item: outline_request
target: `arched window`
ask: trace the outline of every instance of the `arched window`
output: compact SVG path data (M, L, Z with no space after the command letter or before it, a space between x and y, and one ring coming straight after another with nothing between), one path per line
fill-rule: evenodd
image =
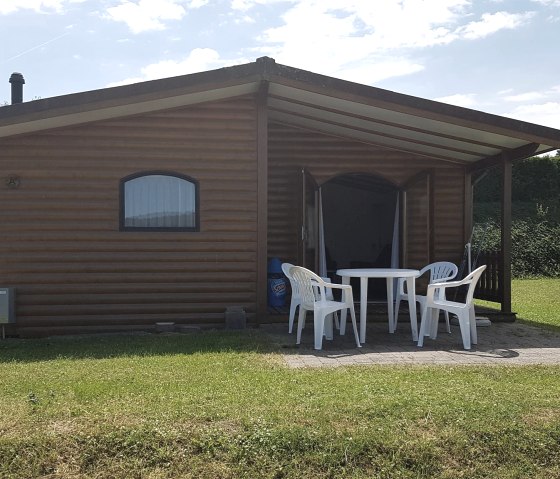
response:
M120 183L121 206L120 223L121 230L148 231L199 231L198 196L198 182L190 177L173 173L163 172L145 172L123 178Z

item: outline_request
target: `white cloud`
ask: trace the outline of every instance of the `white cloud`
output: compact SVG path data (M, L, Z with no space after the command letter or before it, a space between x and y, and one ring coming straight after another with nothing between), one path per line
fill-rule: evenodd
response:
M246 11L258 5L269 5L279 3L292 2L296 0L231 0L231 9L235 10Z
M343 65L340 70L332 73L332 75L345 80L363 83L373 84L386 79L416 73L425 69L422 65L410 61L406 59L395 59L387 60L379 59L377 60L373 59L370 61L361 61L353 65Z
M560 102L545 102L547 103L524 105L516 107L513 111L502 114L506 116L558 129L560 129Z
M165 30L165 21L181 20L186 14L188 8L196 9L206 5L209 0L120 0L120 4L113 7L107 8L105 17L118 22L124 22L133 33L140 33L146 31L150 31Z
M474 39L483 38L504 29L515 29L528 21L534 16L534 12L527 12L520 14L513 14L505 12L497 12L493 14L484 13L479 21L472 22L458 29L458 33L463 37L467 39Z
M506 96L503 100L510 102L520 102L533 101L541 99L545 96L542 92L527 92L521 94Z
M33 10L39 13L46 13L52 11L59 13L63 11L63 7L67 4L74 3L81 3L86 0L0 0L0 14L7 14L15 12L18 10Z
M139 33L144 31L157 30L163 30L165 27L164 20L180 20L186 13L185 8L174 0L140 0L136 3L126 0L121 0L121 4L107 9L107 18L116 21L125 22L129 28L134 33Z
M205 48L199 48L191 51L188 57L182 60L177 61L167 60L147 65L141 69L141 76L126 79L118 82L114 82L107 85L109 87L118 86L145 81L187 74L209 70L246 62L246 59L239 59L235 60L227 59L221 59L219 53L213 49Z
M249 15L248 15L245 14L238 17L234 20L234 23L238 25L241 24L252 24L256 23L256 20Z
M405 0L397 2L393 0L347 0L343 3L338 0L290 0L290 6L280 17L281 25L264 31L259 39L261 46L259 52L273 57L279 62L323 73L351 78L369 84L387 78L413 73L423 69L421 58L412 55L410 51L433 46L444 45L463 39L471 39L485 37L503 29L517 28L532 17L532 13L511 14L504 12L493 14L484 14L477 20L466 24L465 19L471 17L472 0L441 0L430 2L415 0ZM244 10L273 0L232 0L232 6ZM376 64L380 70L387 66L394 66L384 71L376 71ZM356 79L358 71L362 77ZM394 58L398 49L398 59Z
M477 104L476 99L476 95L471 93L467 94L457 94L436 98L433 100L437 101L462 107L473 108Z
M531 0L532 2L540 4L546 6L560 6L560 0Z

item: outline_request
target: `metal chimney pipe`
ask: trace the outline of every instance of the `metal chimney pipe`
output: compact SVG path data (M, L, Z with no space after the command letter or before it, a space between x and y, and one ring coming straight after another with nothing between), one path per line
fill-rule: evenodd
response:
M11 84L11 97L12 105L18 103L23 103L23 85L26 83L22 74L15 71L10 77L9 81Z

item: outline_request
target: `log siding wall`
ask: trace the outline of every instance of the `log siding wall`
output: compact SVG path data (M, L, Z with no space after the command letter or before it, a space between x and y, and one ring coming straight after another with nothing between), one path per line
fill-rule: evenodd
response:
M434 227L433 261L448 260L459 262L462 258L464 235L464 167L422 157L411 158L411 154L387 150L278 124L271 124L269 131L269 256L277 256L286 261L297 263L300 226L299 222L301 167L307 168L320 185L335 176L346 173L367 173L381 176L397 185L401 185L422 171L431 170L434 185L433 223ZM420 267L424 265L414 263L407 266Z
M256 143L256 111L254 98L243 98L27 135L0 140L0 163L4 178L13 174L21 179L20 188L12 189L0 184L0 284L17 288L17 327L27 335L97 329L115 329L152 325L158 321L172 321L197 324L222 323L225 307L233 305L245 306L250 321L255 319L256 301L257 164ZM195 178L200 184L200 232L141 232L119 231L119 180L127 175L149 170L167 170Z
M4 177L19 176L21 185L14 189L0 183L0 285L17 288L17 328L26 335L150 327L157 321L198 324L222 324L225 307L239 304L247 309L249 321L256 321L257 241L257 118L255 98L242 98L26 135L0 140L0 165ZM268 134L268 254L297 264L298 258L301 167L307 167L320 184L342 173L367 173L380 175L399 186L421 171L432 170L434 185L434 260L460 260L464 238L464 169L458 166L397 152L271 123ZM164 170L190 176L200 183L200 232L143 232L119 231L119 181L130 174L156 170Z

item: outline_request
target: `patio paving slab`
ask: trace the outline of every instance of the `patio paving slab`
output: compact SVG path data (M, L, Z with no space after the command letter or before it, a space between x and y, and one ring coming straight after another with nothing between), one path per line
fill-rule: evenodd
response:
M418 348L411 338L410 325L399 323L397 331L389 335L386 322L369 322L367 328L367 342L360 348L356 347L353 334L348 328L345 336L341 337L336 330L333 340L323 340L323 350L317 351L313 349L313 330L312 323L303 330L301 345L295 346L296 335L287 333L287 324L276 324L262 325L261 328L279 348L287 365L294 368L311 367L334 367L351 365L386 364L451 365L522 365L551 364L560 365L560 332L529 325L521 322L507 323L497 322L485 327L478 327L478 344L468 351L463 349L459 328L453 325L451 334L445 332L445 324L440 324L437 340L425 339L423 348Z

